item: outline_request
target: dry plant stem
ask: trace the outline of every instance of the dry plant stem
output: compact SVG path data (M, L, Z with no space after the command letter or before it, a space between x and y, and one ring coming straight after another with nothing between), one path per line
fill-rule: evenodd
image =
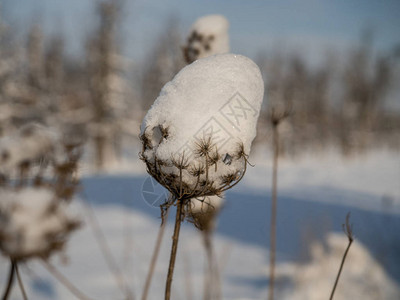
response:
M19 267L18 269L18 265L16 262L15 269L15 270L17 277L20 289L23 296L23 299L26 300L28 299L25 291L21 276L20 277Z
M87 207L90 223L92 227L94 234L104 258L110 271L114 275L117 285L124 294L127 300L131 300L135 298L134 297L132 292L127 285L123 275L111 252L105 237L101 229L97 219L89 202L85 207Z
M206 300L216 299L220 299L220 285L219 280L218 269L214 257L212 242L212 232L205 231L203 234L204 240L204 244L207 256L207 268L205 272L204 279L204 295L203 299Z
M88 297L83 293L74 285L63 275L52 265L48 262L44 260L42 260L42 265L62 284L76 297L81 300L92 300L92 299Z
M185 287L185 292L186 298L187 300L191 300L193 299L192 282L191 274L190 261L188 256L186 252L184 256L184 269Z
M271 214L270 237L270 259L269 278L269 282L268 299L273 300L274 298L275 269L276 251L276 230L277 208L277 172L278 168L279 146L279 140L278 123L273 123L273 143L274 147L273 160L273 166L272 189L272 197Z
M348 240L348 245L344 253L341 263L335 282L329 299L331 300L333 299L336 288L341 274L346 258L352 243L354 239L352 231L352 227L349 223L350 213L348 213L346 217L346 224L344 225L343 226L346 236L347 234Z
M333 299L336 288L341 274L345 261L345 260L350 248L353 241L354 240L349 240L349 242L342 259L340 267L334 284L331 294L329 299L331 300Z
M168 206L166 213L159 230L156 243L152 257L150 266L149 271L147 275L144 289L143 294L141 300L146 300L148 296L148 293L150 288L151 282L154 272L160 249L165 230L166 225L168 217L169 210Z
M3 294L2 300L7 300L10 294L14 279L14 276L16 267L16 263L14 260L10 259L10 266L9 275L7 283L5 290Z
M206 268L204 274L204 291L203 300L208 300L212 299L213 291L213 278L212 255L211 240L210 242L209 232L203 232L204 247L205 247L207 259Z
M167 278L166 283L165 296L165 300L170 300L171 294L171 288L175 263L178 244L180 229L182 220L182 216L183 204L181 199L177 199L177 209L175 223L171 252L169 265Z

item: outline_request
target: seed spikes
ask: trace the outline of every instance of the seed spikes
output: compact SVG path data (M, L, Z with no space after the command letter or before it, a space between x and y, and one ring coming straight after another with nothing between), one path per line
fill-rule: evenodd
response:
M186 206L191 198L203 198L209 196L221 195L225 191L229 189L240 181L244 175L248 162L244 147L241 142L236 148L228 153L220 151L214 142L212 136L208 136L193 143L193 150L191 154L187 155L185 151L179 154L173 155L168 159L161 157L151 143L151 128L146 128L141 137L143 148L140 154L141 159L146 163L148 173L152 176L172 194L175 201L168 200L164 206L174 205L176 200L182 201ZM230 164L227 164L225 159L228 154L230 158Z

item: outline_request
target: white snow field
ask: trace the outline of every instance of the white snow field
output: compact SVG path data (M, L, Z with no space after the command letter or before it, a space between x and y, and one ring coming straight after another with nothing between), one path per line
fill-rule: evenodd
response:
M284 159L280 160L278 206L278 229L277 299L328 299L347 241L340 227L350 210L356 240L349 252L337 290L337 299L400 299L400 293L400 215L399 211L400 199L399 181L400 177L400 159L398 153L382 151L373 152L348 160L332 151L320 156L316 154L300 157L296 160ZM87 174L83 179L82 201L75 201L72 206L84 219L85 226L73 234L66 248L65 255L52 257L51 261L66 277L92 299L123 299L124 295L106 264L92 230L90 212L85 204L89 202L101 227L111 252L136 298L140 298L152 251L160 225L159 210L144 201L141 193L147 174L139 172L141 162L132 161L134 173L122 172L99 176ZM271 157L265 149L260 148L249 159L256 167L250 169L240 184L226 194L226 200L219 219L214 241L220 272L223 299L266 299L268 288L268 256ZM201 236L192 224L185 223L182 229L173 284L172 299L202 299L203 275L205 263ZM20 267L29 299L74 299L73 295L43 268L38 261L30 261ZM174 218L171 214L150 291L149 299L163 299ZM0 257L0 283L4 286L7 278L8 260ZM21 294L16 283L10 299L21 299ZM161 187L157 186L155 193L161 193Z

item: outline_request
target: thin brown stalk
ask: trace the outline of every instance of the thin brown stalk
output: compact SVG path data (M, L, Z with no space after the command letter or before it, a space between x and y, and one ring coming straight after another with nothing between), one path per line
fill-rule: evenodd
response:
M16 262L15 261L11 259L10 262L9 276L8 279L7 284L5 290L3 294L2 300L7 300L10 294L14 279L15 270L16 266Z
M166 207L166 212L164 216L159 230L157 239L155 247L153 253L150 266L149 271L147 275L144 289L143 294L141 300L146 300L148 296L148 294L155 268L159 253L161 246L162 241L164 234L167 221L169 212L169 207Z
M220 285L218 269L214 256L212 241L212 232L205 231L203 232L205 251L206 249L207 261L207 268L205 273L204 284L204 295L203 299L206 300L216 299L220 299Z
M354 239L352 228L352 224L351 226L349 222L350 216L350 212L349 212L346 217L346 224L343 224L343 228L345 233L348 238L348 244L346 249L342 258L341 264L333 287L331 294L329 299L332 300L334 296L335 291L343 268L347 255Z
M190 261L188 256L187 253L185 253L184 258L184 269L185 287L185 295L187 300L191 300L193 299L192 282L191 274Z
M273 123L273 143L274 147L273 156L273 165L272 188L272 195L271 214L270 237L270 259L269 278L269 282L268 299L273 300L274 298L275 269L276 253L276 237L277 203L277 174L278 168L279 146L279 140L278 123Z
M62 284L76 297L81 300L93 300L87 296L82 292L73 284L61 273L51 264L47 261L43 260L41 260L42 264L48 271L50 273Z
M15 269L19 285L21 292L23 296L23 299L26 300L28 299L25 291L21 276L20 277L19 267L18 269L18 265L16 262L15 267Z
M213 289L213 273L212 260L213 260L212 256L211 240L210 242L209 232L204 231L203 234L203 240L206 253L206 268L204 274L204 289L203 300L208 300L212 299Z
M123 274L113 256L103 232L102 231L97 219L91 206L89 202L86 206L88 212L89 218L90 223L102 254L111 273L114 275L117 285L124 294L125 292L125 297L129 300L134 299L134 295L127 285Z
M165 296L165 300L170 300L171 294L171 288L175 263L178 244L180 229L182 220L183 204L182 200L178 198L177 203L177 209L175 223L172 246L169 265L167 278L166 283Z

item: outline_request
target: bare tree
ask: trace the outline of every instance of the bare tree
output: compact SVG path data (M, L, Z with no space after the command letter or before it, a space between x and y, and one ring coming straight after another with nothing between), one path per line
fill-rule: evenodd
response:
M98 4L98 23L97 28L87 46L87 63L91 108L93 117L89 133L94 144L97 168L100 169L104 167L106 163L113 163L116 159L116 149L115 145L119 143L119 137L118 110L122 111L121 106L123 99L115 92L114 88L122 80L123 70L118 63L118 55L119 47L117 41L117 36L121 7L120 1L112 1L103 1Z
M142 111L146 112L157 97L162 87L175 76L178 72L185 64L181 55L180 43L180 34L178 28L177 20L173 18L166 23L165 30L162 32L155 44L144 64L141 88L142 90Z

